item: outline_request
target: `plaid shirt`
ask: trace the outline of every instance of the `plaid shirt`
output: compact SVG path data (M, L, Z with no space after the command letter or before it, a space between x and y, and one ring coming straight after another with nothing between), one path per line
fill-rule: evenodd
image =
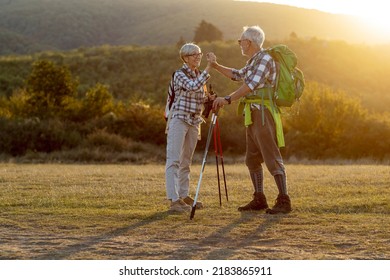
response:
M270 55L266 53L261 50L248 60L246 64L241 70L233 69L233 76L232 80L236 81L243 80L248 87L253 91L257 89L265 87L266 85L270 85L274 86L276 82L276 65L274 61Z
M175 96L175 104L180 94L182 96L178 103L173 110L172 118L176 118L181 119L191 125L197 125L204 121L201 116L203 107L204 99L206 93L206 89L205 85L210 76L207 72L204 71L201 73L193 71L186 65L188 64L183 64L182 71L176 71L174 77L174 89L176 93Z

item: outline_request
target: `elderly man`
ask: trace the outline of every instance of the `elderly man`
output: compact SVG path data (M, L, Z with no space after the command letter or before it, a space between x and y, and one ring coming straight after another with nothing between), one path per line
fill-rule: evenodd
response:
M240 100L241 108L245 114L246 134L246 162L254 189L253 199L247 204L238 208L239 211L263 210L270 214L287 213L291 212L291 202L287 190L286 173L281 154L279 148L284 146L284 139L279 110L272 101L263 97L265 93L271 92L276 82L276 66L275 62L270 55L263 51L262 47L265 37L263 30L259 26L243 27L244 30L238 42L241 49L242 55L247 56L249 59L244 67L238 70L224 66L218 63L216 56L212 53L208 53L208 58L212 63L212 67L225 76L233 80L238 81L242 80L243 84L234 92L224 97L217 97L213 104L214 109L227 105L236 100ZM270 210L264 193L263 180L263 172L262 163L264 163L269 171L274 177L279 193L274 206Z

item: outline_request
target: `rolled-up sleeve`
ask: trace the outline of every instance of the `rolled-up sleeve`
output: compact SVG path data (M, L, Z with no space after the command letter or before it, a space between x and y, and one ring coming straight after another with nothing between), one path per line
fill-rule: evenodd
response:
M234 69L232 70L233 76L232 80L236 81L243 80L244 82L252 91L258 88L263 88L270 78L271 84L274 84L275 76L274 72L275 64L272 58L267 53L258 58L254 58L249 61L245 66L245 67L239 70Z
M188 76L181 71L177 71L175 75L176 75L175 79L177 86L185 89L189 91L197 91L202 88L207 81L210 77L211 76L207 73L209 72L204 71L197 77L194 79L189 78Z
M243 73L244 68L243 68L239 70L235 69L232 69L233 78L232 76L231 80L236 81L238 81L243 80L244 76L244 71Z

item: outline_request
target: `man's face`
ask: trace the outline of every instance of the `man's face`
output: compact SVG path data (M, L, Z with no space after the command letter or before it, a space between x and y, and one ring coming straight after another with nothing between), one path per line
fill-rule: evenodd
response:
M242 55L246 56L247 54L248 56L248 52L251 42L250 40L243 38L243 37L242 35L238 41L238 43L241 49Z

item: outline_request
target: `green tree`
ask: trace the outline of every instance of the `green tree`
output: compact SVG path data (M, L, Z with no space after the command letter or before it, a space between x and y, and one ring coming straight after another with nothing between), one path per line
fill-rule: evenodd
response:
M33 116L44 118L61 115L63 110L64 101L75 97L77 92L76 90L78 83L72 76L69 70L66 66L58 66L48 60L40 60L33 64L32 72L27 79L26 84L26 89L28 97L28 101L29 113Z
M112 95L109 91L107 86L97 83L94 87L89 89L83 101L83 108L82 112L85 118L89 119L90 118L94 118L103 116L108 113L112 111L114 107L114 99Z
M216 27L212 24L207 22L204 20L202 20L198 27L197 27L195 31L194 42L198 43L201 42L208 41L206 42L218 41L223 40L223 33Z
M180 39L177 41L176 46L179 50L185 43L185 41L183 37L184 36L180 36Z
M294 32L291 32L289 36L289 39L292 40L297 40L298 39L298 35Z
M286 139L288 155L292 155L318 159L337 157L344 158L359 154L361 147L355 144L366 137L362 132L362 128L366 121L366 112L357 100L348 97L342 92L334 90L326 86L311 82L308 83L300 102L299 114L294 115L285 118Z

